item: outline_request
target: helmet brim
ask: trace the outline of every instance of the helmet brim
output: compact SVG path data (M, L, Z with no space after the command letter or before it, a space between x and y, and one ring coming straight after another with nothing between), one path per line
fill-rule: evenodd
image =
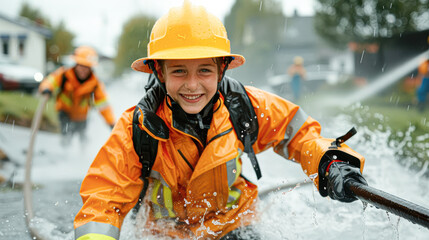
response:
M221 51L215 48L209 49L206 47L186 47L186 48L169 50L159 51L149 57L137 59L132 63L131 68L137 71L148 73L152 73L152 71L146 63L146 61L151 60L157 60L190 59L217 58L218 57L233 57L233 59L227 68L230 69L237 68L245 63L245 59L242 55L236 54L231 54L225 51Z

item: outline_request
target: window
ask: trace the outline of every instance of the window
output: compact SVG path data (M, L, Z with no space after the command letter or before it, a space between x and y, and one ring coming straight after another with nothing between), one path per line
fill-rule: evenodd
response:
M18 48L19 54L20 56L24 56L25 54L25 44L27 37L27 35L25 34L19 34L18 37Z
M2 34L0 35L1 43L1 48L2 48L1 50L2 54L6 56L9 55L9 45L10 35L6 34Z

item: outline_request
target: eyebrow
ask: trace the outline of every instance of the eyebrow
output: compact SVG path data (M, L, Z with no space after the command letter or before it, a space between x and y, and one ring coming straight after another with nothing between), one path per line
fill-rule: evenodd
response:
M178 68L185 67L185 65L174 65L168 66L167 64L167 67L172 68ZM202 64L197 67L205 67L209 66L216 67L216 65L214 64Z

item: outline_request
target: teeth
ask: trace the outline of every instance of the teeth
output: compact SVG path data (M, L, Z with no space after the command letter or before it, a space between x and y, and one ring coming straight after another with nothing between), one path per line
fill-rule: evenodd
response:
M198 98L202 95L193 95L191 96L187 95L183 95L183 97L188 98L186 99L193 100Z

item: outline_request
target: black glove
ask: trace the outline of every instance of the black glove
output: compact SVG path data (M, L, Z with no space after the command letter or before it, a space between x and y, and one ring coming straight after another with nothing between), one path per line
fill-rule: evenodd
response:
M333 161L325 172L328 172L327 179L327 191L330 198L343 202L352 202L357 200L356 195L346 187L346 183L351 180L354 180L365 185L368 185L366 181L360 172L359 168L358 168L347 163L342 161Z
M45 89L41 92L43 96L44 95L46 94L49 95L50 98L52 95L52 91L49 89Z

